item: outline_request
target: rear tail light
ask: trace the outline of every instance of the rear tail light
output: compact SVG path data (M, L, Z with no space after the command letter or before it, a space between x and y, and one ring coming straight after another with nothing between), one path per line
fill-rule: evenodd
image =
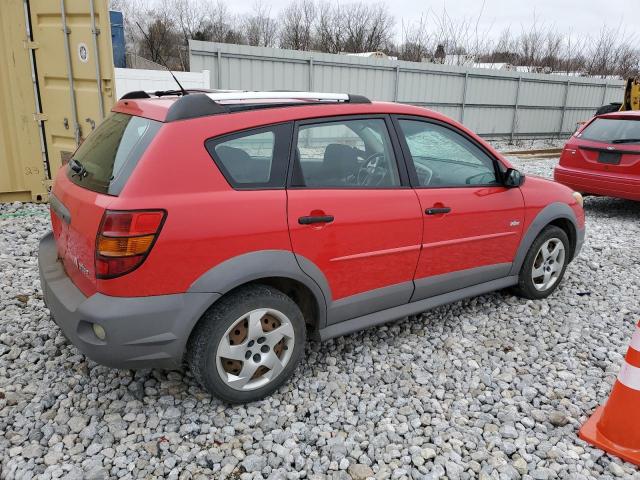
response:
M142 264L152 248L166 218L166 212L162 210L120 211L107 210L103 217L96 241L95 263L96 277L100 279L114 278L131 272Z

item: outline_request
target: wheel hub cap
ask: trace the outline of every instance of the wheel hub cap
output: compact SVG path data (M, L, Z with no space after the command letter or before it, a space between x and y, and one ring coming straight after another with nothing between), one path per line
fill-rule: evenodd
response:
M216 366L223 381L229 386L237 390L252 390L264 386L280 374L289 361L293 350L295 336L292 324L286 315L276 310L264 308L251 311L239 318L229 327L219 343L216 354Z
M558 280L564 266L566 256L564 245L560 239L553 238L546 241L539 249L534 260L531 275L535 288L540 291L545 291L552 287Z

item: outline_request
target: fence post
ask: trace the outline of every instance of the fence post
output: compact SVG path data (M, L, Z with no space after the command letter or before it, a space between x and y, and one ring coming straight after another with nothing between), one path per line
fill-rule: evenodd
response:
M308 83L309 91L313 91L314 89L313 78L314 72L314 68L313 57L309 58Z
M394 95L394 102L398 102L399 81L400 67L399 65L396 65L395 70L395 74Z
M570 80L567 80L566 86L564 94L563 105L561 115L560 124L558 132L558 138L560 138L562 133L567 105L568 95L570 87Z
M604 88L603 89L603 94L601 104L601 106L604 106L606 101L606 97L608 85L608 84L605 78Z
M222 55L220 50L218 50L217 53L217 69L216 67L217 73L217 83L216 88L218 89L222 89L221 82L222 76L221 71L222 67L222 63L221 58L222 60Z
M461 107L460 123L464 123L465 110L467 95L467 94L468 72L468 70L465 74L464 78L463 91Z
M515 98L514 103L514 108L513 113L511 130L510 139L511 143L513 143L514 137L516 130L518 118L517 118L520 90L521 83L522 77L519 75L518 79Z

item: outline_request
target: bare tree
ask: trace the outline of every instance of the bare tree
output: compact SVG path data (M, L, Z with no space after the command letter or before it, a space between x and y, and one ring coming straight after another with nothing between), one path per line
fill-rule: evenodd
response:
M244 22L244 33L248 44L254 46L260 46L271 47L275 46L277 38L278 30L276 22L270 15L270 8L260 1L257 1L254 5L252 14L247 17Z
M208 2L207 17L203 31L203 36L207 40L222 43L234 43L239 44L246 43L240 30L239 23L235 16L231 14L227 4L220 0Z
M343 27L343 20L341 14L340 7L337 3L334 7L326 1L319 3L314 46L319 51L331 53L341 53L343 46L343 38L344 34Z
M341 16L344 20L344 26L345 32L343 49L347 52L362 52L387 50L390 46L392 42L393 30L395 22L393 18L388 11L386 5L381 3L370 5L361 2L349 5L341 11Z
M316 6L313 0L294 0L280 13L280 39L279 43L281 48L285 48L297 50L310 50L313 45L313 41L314 27L317 16L317 11Z
M171 69L184 69L185 65L181 49L181 35L177 26L174 20L173 13L169 6L168 2L163 2L152 10L147 12L148 21L146 26L139 23L137 24L142 36L138 49L141 56L159 64L164 64Z
M639 56L638 49L633 47L636 42L635 35L626 35L624 31L611 29L605 26L600 31L598 35L592 42L585 66L585 72L590 75L605 77L612 75L630 76L638 72L638 68Z
M402 24L402 42L398 50L398 55L400 59L408 61L420 62L429 57L432 52L432 39L428 32L427 16L424 13L417 22L408 24Z

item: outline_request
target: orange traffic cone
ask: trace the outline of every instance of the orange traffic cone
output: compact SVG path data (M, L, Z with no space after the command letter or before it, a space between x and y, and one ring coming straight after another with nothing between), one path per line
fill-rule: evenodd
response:
M619 374L608 401L604 406L598 407L592 416L579 431L580 438L605 451L636 465L640 466L640 322L634 334L624 363Z

